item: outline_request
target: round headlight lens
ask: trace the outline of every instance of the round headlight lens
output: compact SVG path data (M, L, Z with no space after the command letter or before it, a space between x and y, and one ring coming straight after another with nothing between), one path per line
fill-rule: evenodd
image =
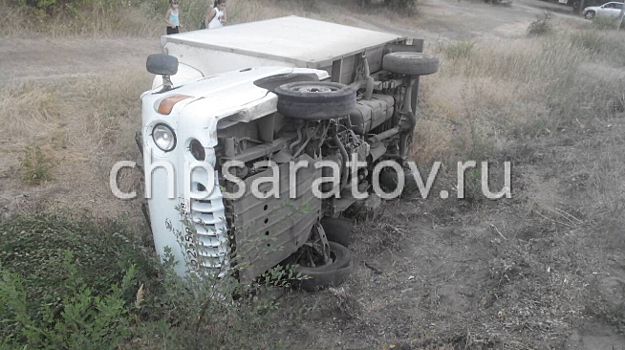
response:
M176 145L176 137L174 131L168 126L164 124L157 124L153 129L152 136L154 141L158 148L166 152L168 152L174 149Z

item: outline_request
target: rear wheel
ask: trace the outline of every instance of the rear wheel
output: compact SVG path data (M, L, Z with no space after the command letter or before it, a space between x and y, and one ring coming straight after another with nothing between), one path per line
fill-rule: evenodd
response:
M308 277L297 282L296 286L306 291L312 292L333 286L337 286L344 282L348 276L353 272L353 259L350 251L345 247L335 242L329 242L330 248L330 262L320 265L310 266L300 265L295 268L295 272ZM302 264L305 264L305 260L302 260Z
M583 16L587 19L589 19L589 20L594 18L595 16L595 12L593 11L589 11Z
M278 112L288 117L293 118L309 120L315 120L330 119L347 116L356 104L356 91L352 88L344 84L327 82L307 81L305 82L297 82L281 85L273 91L278 97L278 102L277 106Z

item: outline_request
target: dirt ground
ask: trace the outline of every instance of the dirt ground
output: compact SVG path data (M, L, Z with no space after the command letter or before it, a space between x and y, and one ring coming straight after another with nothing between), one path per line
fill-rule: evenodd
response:
M140 70L144 69L146 56L159 50L158 42L153 39L127 38L120 39L68 38L51 39L25 38L16 39L0 40L0 70L3 74L5 83L13 84L31 80L71 79L105 75L118 70L129 68Z
M400 200L388 202L380 212L356 219L356 232L367 232L365 239L360 239L351 247L355 256L355 272L346 284L338 288L312 294L291 292L281 297L282 317L273 321L283 329L281 337L288 348L310 348L311 343L320 348L363 349L461 349L470 348L624 350L625 338L609 322L589 311L588 295L606 296L616 309L625 302L625 254L609 249L611 241L594 244L593 237L600 229L574 203L584 200L583 193L575 190L588 179L578 167L580 154L588 159L602 156L594 145L612 141L624 151L625 118L615 118L605 130L567 134L544 141L537 140L518 147L514 172L526 175L513 177L514 194L522 193L528 176L544 179L545 187L531 190L564 200L562 212L545 214L516 197L509 201L487 203L477 208L466 202L438 199L425 201L410 193ZM78 37L69 39L13 38L0 40L0 69L4 84L59 83L73 84L82 79L100 78L130 71L144 73L147 54L158 52L158 38L126 38L100 39ZM390 22L375 14L354 8L347 14L343 8L329 2L317 5L333 20L346 24L425 38L431 46L436 42L454 40L502 40L525 35L528 24L543 12L535 0L518 0L509 8L452 0L427 0L420 3L417 18L398 17ZM117 215L125 212L134 217L141 217L138 201L120 203L102 190L88 194L89 182L64 176L60 179L36 188L22 184L13 174L19 152L12 145L0 139L0 212L7 213L41 200L70 204L82 200L81 208L95 210L105 206L104 215ZM135 80L149 88L150 77L142 74ZM137 102L129 112L138 113L139 96L129 97ZM127 116L136 123L140 123L140 114ZM84 166L89 167L93 162L85 158ZM134 129L125 133L131 141Z

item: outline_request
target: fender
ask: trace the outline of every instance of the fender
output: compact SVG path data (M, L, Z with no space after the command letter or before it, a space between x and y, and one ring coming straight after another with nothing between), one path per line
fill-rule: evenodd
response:
M174 86L180 86L192 81L205 77L204 76L201 71L188 65L184 63L180 62L179 65L177 74L171 76L171 80ZM156 75L153 81L152 90L153 90L163 85L163 80L161 75Z

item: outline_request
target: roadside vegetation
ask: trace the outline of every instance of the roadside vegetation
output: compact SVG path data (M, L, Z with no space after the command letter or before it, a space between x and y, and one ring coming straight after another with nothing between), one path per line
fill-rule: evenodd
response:
M265 329L269 324L267 318L276 313L277 303L268 296L268 291L288 288L291 282L302 279L287 268L274 268L253 286L241 285L232 277L216 278L206 276L202 279L194 275L182 279L173 272L173 257L160 264L140 240L132 224L122 218L114 220L89 217L72 218L64 215L45 214L41 215L17 216L0 222L0 323L0 349L145 349L212 349L221 348L260 349L282 347ZM285 323L298 317L301 310L281 314Z
M3 0L2 7L9 10L0 25L0 36L28 36L35 32L57 37L72 35L115 36L155 36L163 34L165 24L163 20L168 4L167 0L160 0L149 2L138 0L79 0L57 1ZM314 3L309 0L288 1L278 0L245 1L239 0L229 0L228 5L228 19L230 24L283 16L287 14L302 14L314 9ZM210 1L194 0L180 1L181 20L187 31L199 29L205 9Z
M425 50L441 57L441 72L421 79L419 116L411 155L425 177L434 160L442 161L441 174L427 201L410 192L400 200L386 203L380 212L355 216L361 238L352 246L358 268L345 286L313 294L290 292L269 282L226 302L214 292L213 281L181 280L171 273L171 263L158 262L151 251L138 201L119 203L108 193L108 170L116 160L137 158L133 134L140 124L138 96L151 83L149 74L131 69L79 79L22 82L0 89L0 127L4 136L0 149L7 156L7 169L0 174L3 188L37 189L39 205L20 206L0 221L0 348L133 349L293 348L300 342L328 347L423 349L562 348L570 331L591 323L615 331L625 331L625 306L620 289L625 282L624 185L620 179L625 170L625 90L622 58L625 54L625 35L599 23L570 22L543 17L514 38L429 42ZM164 3L94 2L9 4L13 14L0 21L0 36L50 35L155 36L163 31ZM438 191L454 189L456 161L490 161L494 174L503 174L502 162L512 161L512 200L491 201L482 198L479 168L466 172L466 200L438 199ZM240 22L290 14L325 15L317 5L274 0L251 2L229 0L230 22ZM122 190L141 189L139 169L122 174ZM200 1L181 1L182 13L199 13ZM491 189L500 191L502 183L497 175ZM58 184L72 188L66 193L55 189ZM190 17L188 30L200 23Z
M528 37L505 41L453 42L432 46L442 60L439 74L423 80L421 117L416 128L414 156L427 172L432 161L443 159L449 179L440 183L439 189L448 189L456 182L455 161L488 160L496 172L503 173L501 162L512 161L513 200L493 202L482 198L481 193L456 202L452 208L447 200L431 199L417 205L434 225L453 229L453 248L467 244L480 252L454 254L477 264L480 277L462 279L461 273L453 273L463 286L480 284L470 289L477 293L471 298L448 291L447 297L455 299L450 309L445 309L440 301L427 307L433 318L449 327L448 319L458 312L458 298L466 303L464 318L453 329L467 328L463 334L441 332L456 348L460 345L478 349L501 344L518 344L535 348L557 348L564 345L565 337L548 340L527 335L566 334L569 328L589 322L607 323L622 331L625 313L622 302L624 236L621 199L625 194L625 186L617 180L625 169L625 162L616 155L625 151L622 95L624 90L621 57L625 51L623 33L561 21L553 21L546 17L530 24ZM448 287L433 270L424 281ZM465 177L465 186L482 188L469 171ZM400 214L391 216L401 223ZM499 181L495 187L498 191L503 184ZM483 312L488 317L476 317ZM487 264L476 263L487 259Z
M1 0L2 7L10 10L0 17L0 36L27 36L36 33L44 33L48 36L61 37L70 35L109 36L137 36L141 37L162 35L164 28L163 18L168 6L168 0L158 0L149 2L137 0ZM228 23L233 24L290 15L302 15L321 18L319 7L316 0L260 0L254 1L228 0ZM416 11L416 0L354 0L345 2L347 6L358 6L365 11L380 11L410 15ZM197 0L185 0L180 2L181 19L185 32L199 29L205 9L213 1Z

